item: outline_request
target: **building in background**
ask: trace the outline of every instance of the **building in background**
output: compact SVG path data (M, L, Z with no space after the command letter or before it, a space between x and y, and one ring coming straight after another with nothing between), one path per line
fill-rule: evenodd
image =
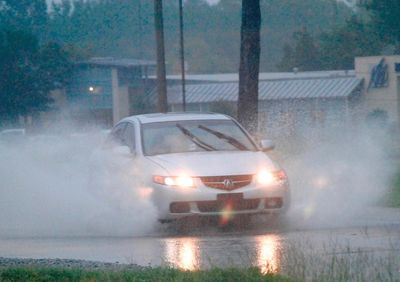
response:
M259 85L259 108L260 130L272 136L278 130L291 135L299 131L303 132L308 128L319 126L337 125L355 119L360 111L359 107L362 99L363 87L363 78L357 78L354 71L323 71L319 72L277 73L261 73ZM220 112L235 115L238 93L238 74L212 74L210 75L188 75L186 89L187 111L205 111ZM171 111L180 111L182 107L182 96L181 87L178 82L178 78L174 76L169 76L168 99ZM156 100L156 91L149 95Z
M368 122L372 119L377 118L389 124L398 124L400 120L400 56L378 56L374 57L355 57L355 70L275 73L259 73L259 109L261 125L267 130L284 129L288 132L303 131L307 127L323 126L329 127L345 123L349 121ZM234 115L238 96L238 74L201 74L199 75L187 75L186 95L187 111L216 111ZM167 77L168 83L168 102L171 111L180 111L182 107L182 92L179 75L171 75ZM154 89L149 95L154 104L156 93Z
M353 121L365 121L371 116L387 117L389 123L398 123L400 116L400 56L355 57L355 70L339 71L298 72L276 73L260 73L259 92L259 107L261 130L271 135L276 130L290 134L317 126L329 127ZM130 59L95 58L77 64L71 84L64 90L55 93L58 108L66 109L69 116L81 123L95 123L110 126L122 118L130 115L155 111L157 98L156 79L153 75L155 66L155 62ZM235 115L238 92L238 74L199 74L201 75L186 75L186 99L188 111L213 111ZM174 111L182 111L182 92L180 75L167 75L169 110Z
M73 76L71 82L60 97L56 98L58 108L63 109L72 119L81 123L95 123L106 126L111 126L124 117L134 114L138 111L143 110L144 99L147 87L151 87L147 78L148 74L152 72L155 66L155 62L142 60L128 59L117 59L106 57L108 58L95 58L76 64Z
M364 116L368 116L380 114L387 117L389 123L399 123L400 119L400 56L374 56L372 57L359 57L355 58L355 70L356 76L364 81L363 102Z

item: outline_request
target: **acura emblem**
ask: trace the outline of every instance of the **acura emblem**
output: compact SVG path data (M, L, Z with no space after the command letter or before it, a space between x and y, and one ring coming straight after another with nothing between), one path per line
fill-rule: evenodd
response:
M232 180L230 179L225 179L223 182L225 188L233 188L234 184Z

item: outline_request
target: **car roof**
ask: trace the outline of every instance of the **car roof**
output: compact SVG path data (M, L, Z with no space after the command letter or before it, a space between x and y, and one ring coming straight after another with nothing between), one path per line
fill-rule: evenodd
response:
M172 112L168 113L158 113L138 115L128 117L123 119L122 121L129 121L138 120L142 123L168 122L169 121L179 121L202 120L231 120L228 116L222 114L212 113L187 112L186 112Z

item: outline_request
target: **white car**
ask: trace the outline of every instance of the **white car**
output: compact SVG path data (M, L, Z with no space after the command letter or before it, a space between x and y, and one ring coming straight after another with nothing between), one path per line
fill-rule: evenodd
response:
M232 118L222 114L202 113L161 113L132 116L125 118L116 124L111 131L109 139L113 145L112 151L119 154L125 155L129 154L136 171L140 171L139 176L143 185L152 189L151 197L158 210L159 221L166 221L194 215L222 216L230 218L240 214L279 213L285 211L289 204L289 187L286 174L278 165L269 158L265 152L273 148L273 143L264 139L259 146L243 128Z

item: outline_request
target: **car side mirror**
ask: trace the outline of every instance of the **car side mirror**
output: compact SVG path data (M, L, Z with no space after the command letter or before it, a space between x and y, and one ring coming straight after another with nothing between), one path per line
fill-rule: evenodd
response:
M275 145L273 141L271 140L267 140L267 139L265 140L261 140L260 144L261 146L262 151L265 152L273 150L275 147Z
M114 153L120 156L128 157L132 157L133 155L129 147L128 146L120 145L121 146L116 146L112 148L113 153Z

